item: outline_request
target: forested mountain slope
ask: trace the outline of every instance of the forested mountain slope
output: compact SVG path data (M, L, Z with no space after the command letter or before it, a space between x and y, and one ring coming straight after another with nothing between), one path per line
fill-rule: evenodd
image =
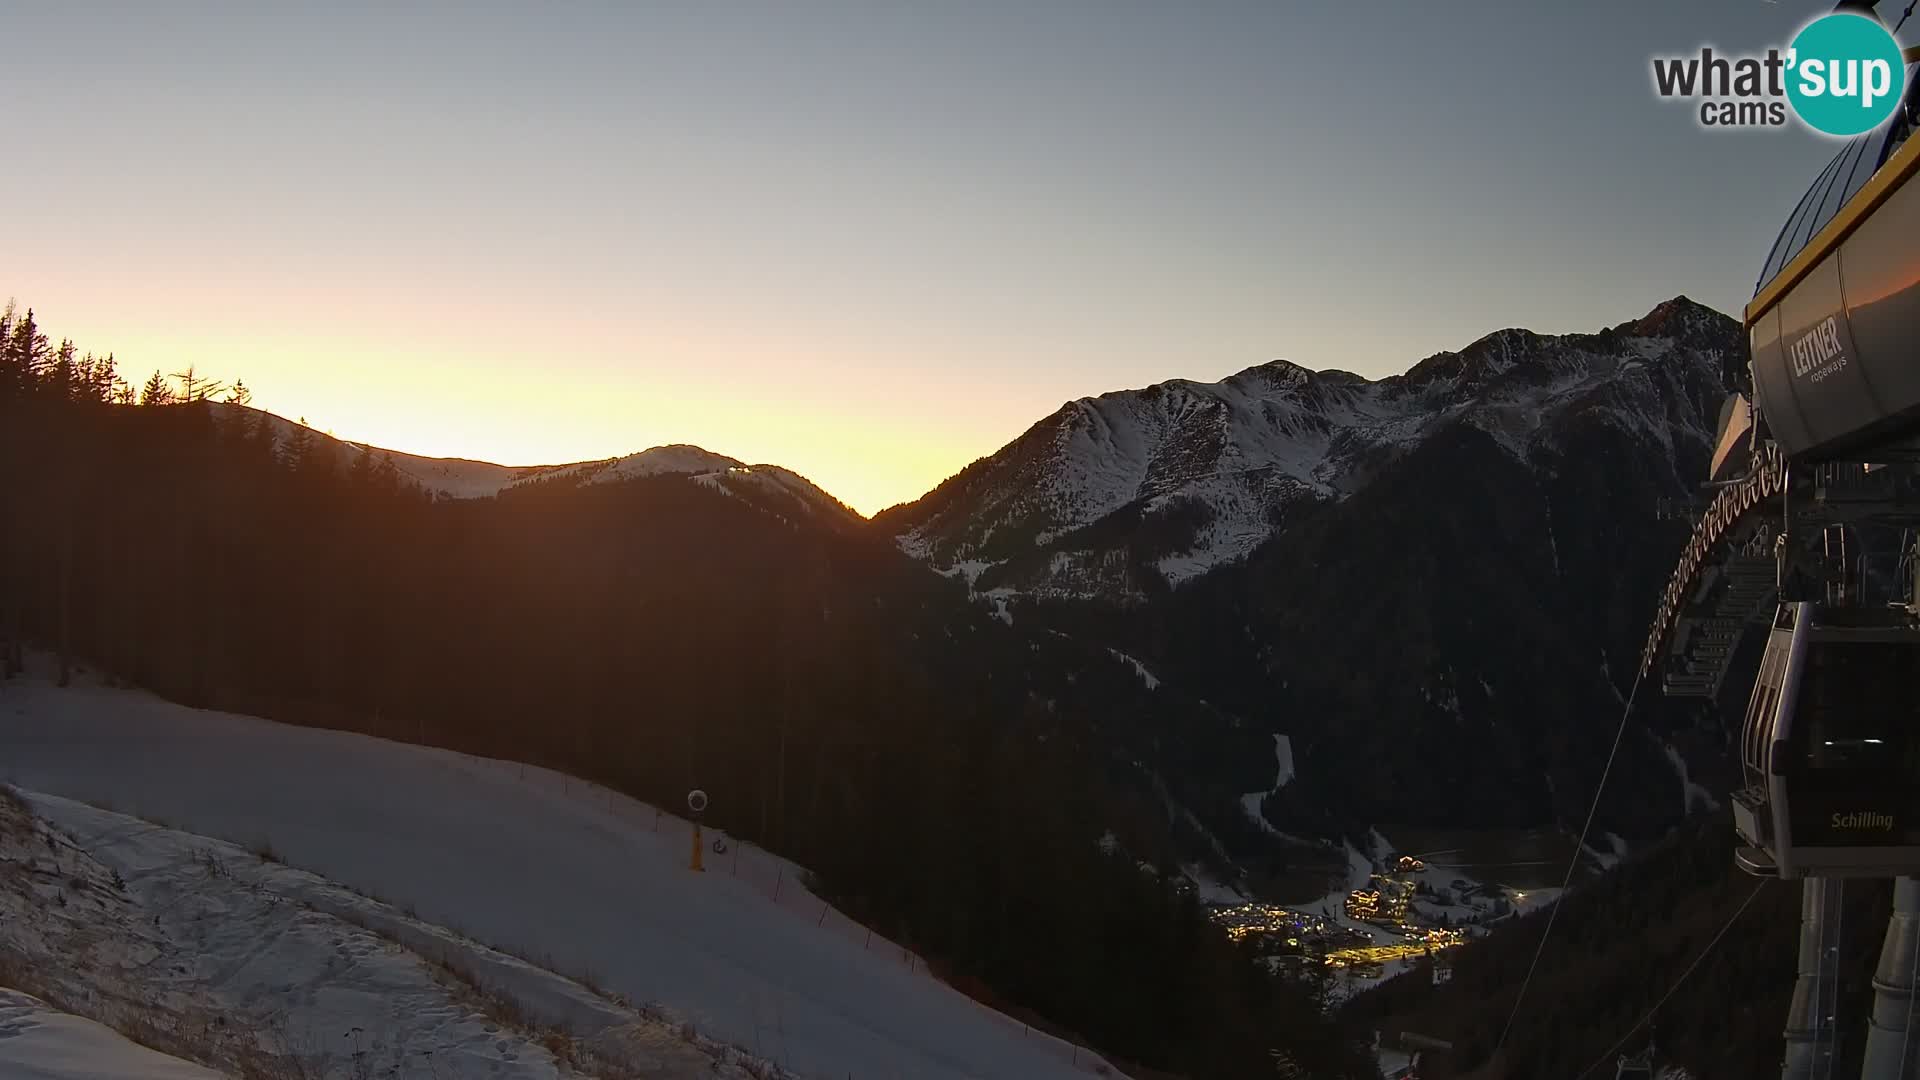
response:
M33 640L178 701L547 764L667 805L697 784L713 794L717 822L816 870L822 891L850 914L915 947L963 987L1142 1066L1196 1076L1240 1076L1279 1046L1337 1076L1365 1071L1364 1057L1316 1013L1310 990L1268 978L1204 924L1192 900L1167 884L1186 844L1159 773L1186 773L1112 738L1112 731L1218 730L1213 745L1232 744L1232 719L1190 697L1151 690L1110 652L1034 628L1009 628L877 536L702 482L698 473L639 475L608 483L531 483L480 498L439 499L365 455L345 465L317 439L280 439L266 418L205 403L112 405L86 383L59 384L14 326L0 410L0 615L12 641ZM1270 759L1265 734L1245 734Z

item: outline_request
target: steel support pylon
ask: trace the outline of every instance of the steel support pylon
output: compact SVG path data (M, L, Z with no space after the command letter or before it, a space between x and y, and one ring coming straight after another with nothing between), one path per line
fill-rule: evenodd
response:
M1920 1077L1920 1032L1915 1031L1917 964L1920 959L1920 878L1902 877L1896 879L1892 912L1873 982L1875 997L1862 1070L1862 1080L1907 1080Z
M1782 1080L1831 1080L1835 1052L1842 878L1804 878L1801 929L1797 968L1798 974L1785 1030L1785 1058L1782 1071Z

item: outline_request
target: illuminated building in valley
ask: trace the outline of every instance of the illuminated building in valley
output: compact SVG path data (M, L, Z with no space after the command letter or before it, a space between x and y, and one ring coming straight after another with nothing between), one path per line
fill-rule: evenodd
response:
M1345 914L1351 919L1385 925L1398 926L1403 924L1415 890L1410 871L1398 869L1390 872L1371 875L1368 888L1352 891L1344 903ZM1403 865L1411 860L1402 860Z

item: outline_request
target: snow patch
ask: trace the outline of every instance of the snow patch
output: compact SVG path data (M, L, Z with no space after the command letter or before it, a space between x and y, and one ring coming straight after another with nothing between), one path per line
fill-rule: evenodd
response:
M1614 845L1612 850L1602 851L1590 844L1582 844L1582 852L1602 871L1610 871L1622 861L1624 852L1618 844ZM1616 842L1618 838L1608 834Z
M1273 734L1277 771L1273 789L1275 793L1295 778L1295 765L1290 736L1279 734Z
M987 561L983 560L962 560L944 569L936 570L944 577L957 577L963 580L970 590L975 586L980 576L988 570L1002 564L1004 560ZM903 551L910 555L915 553L905 544L906 538L902 537L899 542Z
M1155 676L1138 660L1118 650L1109 648L1108 651L1117 659L1131 666L1144 684L1148 690L1158 689L1161 681Z
M56 1009L39 999L10 989L0 988L0 1075L26 1080L222 1080L222 1074L138 1045L104 1025Z
M1262 804L1269 795L1276 794L1295 777L1293 752L1289 735L1273 734L1276 763L1276 776L1273 785L1268 790L1243 794L1240 799L1244 813L1257 825L1270 834L1277 836L1283 836L1267 820L1262 810Z
M1683 794L1682 816L1689 816L1697 805L1702 806L1709 812L1717 811L1720 806L1707 789L1691 780L1688 767L1683 757L1673 745L1662 741L1661 746L1681 782Z
M1197 898L1204 904L1224 905L1239 904L1249 898L1239 887L1222 883L1216 880L1203 868L1196 864L1189 864L1183 867L1184 874L1194 884Z
M1243 794L1240 798L1240 804L1245 815L1252 823L1268 834L1279 837L1280 833L1265 817L1262 807L1268 792L1261 791Z
M1403 1080L1412 1065L1412 1054L1403 1051L1386 1048L1381 1048L1377 1050L1381 1077L1385 1080Z
M992 616L1011 626L1014 620L1010 605L1017 592L1009 588L999 588L981 594L988 602Z

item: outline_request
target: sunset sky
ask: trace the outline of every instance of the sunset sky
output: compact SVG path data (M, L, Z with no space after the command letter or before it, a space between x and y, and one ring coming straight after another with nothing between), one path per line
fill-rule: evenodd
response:
M1211 380L1276 357L1380 377L1502 326L1584 331L1623 321L1680 292L1733 313L1746 298L1775 231L1832 147L1801 130L1712 135L1650 90L1650 54L1765 49L1829 6L1755 0L1636 0L1630 3L1425 3L801 2L763 4L335 5L294 15L266 5L10 4L0 13L9 164L1 170L0 294L34 307L51 333L118 356L130 380L188 365L256 388L256 404L346 437L413 452L528 464L606 457L674 441L795 468L865 513L912 498L1072 398L1174 378Z

